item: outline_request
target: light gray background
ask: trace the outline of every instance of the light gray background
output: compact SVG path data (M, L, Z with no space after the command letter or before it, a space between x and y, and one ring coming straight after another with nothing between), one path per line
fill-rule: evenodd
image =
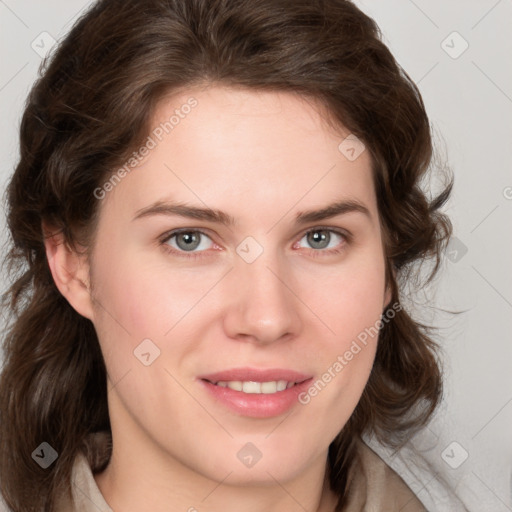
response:
M434 289L418 296L418 302L430 307L421 314L439 327L438 338L445 352L446 386L444 403L431 425L411 443L410 448L423 451L423 460L428 468L408 459L408 448L397 458L380 452L403 476L430 510L456 510L441 499L442 486L449 487L468 510L502 512L512 510L511 475L512 469L512 274L510 267L512 260L512 68L510 64L512 53L512 0L358 0L357 5L377 21L392 52L421 90L441 154L455 173L456 185L452 200L446 209L454 223L456 240L445 255L442 273ZM41 62L40 54L50 45L47 33L57 40L67 32L81 10L91 2L75 1L0 0L0 103L1 163L0 182L2 191L17 159L17 132L23 104ZM437 308L466 311L457 317L442 313ZM6 238L3 214L1 219L2 241Z

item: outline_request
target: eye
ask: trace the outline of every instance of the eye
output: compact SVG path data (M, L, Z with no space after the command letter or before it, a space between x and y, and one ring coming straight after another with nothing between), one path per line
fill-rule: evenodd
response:
M205 233L195 230L183 230L181 231L176 231L168 235L162 242L178 252L201 252L213 247L213 241Z
M178 229L164 235L160 242L166 251L178 256L191 257L198 257L205 256L208 249L214 249L218 247L208 235L202 231L190 229ZM350 234L329 228L316 228L310 230L302 236L300 240L294 244L293 248L303 248L304 240L312 251L313 256L329 254L336 254L342 252L345 248L346 244L350 241Z
M329 253L334 253L338 252L344 248L345 244L348 240L348 235L332 229L316 228L307 232L296 245L301 244L304 239L310 248L316 251L321 251Z

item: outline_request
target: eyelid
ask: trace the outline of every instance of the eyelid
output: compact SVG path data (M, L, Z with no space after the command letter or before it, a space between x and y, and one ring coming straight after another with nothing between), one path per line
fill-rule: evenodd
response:
M346 241L351 241L353 237L352 233L346 229L334 226L313 225L315 226L308 228L304 230L300 236L301 238L311 232L318 231L328 231L333 232L342 236L348 240Z
M190 228L187 227L183 228L176 228L168 231L164 233L158 237L162 243L167 241L174 236L182 233L197 232L213 240L211 234L209 234L209 230L205 228Z

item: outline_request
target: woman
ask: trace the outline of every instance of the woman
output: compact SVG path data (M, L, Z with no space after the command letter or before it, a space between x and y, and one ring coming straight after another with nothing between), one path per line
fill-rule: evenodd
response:
M419 186L429 168L432 152L429 124L419 92L379 38L378 26L349 1L271 0L104 0L95 4L65 38L31 92L21 126L20 160L8 188L8 220L13 242L8 261L18 273L6 298L14 314L4 345L5 363L1 378L0 483L4 500L12 510L293 511L424 510L419 500L391 469L360 440L364 433L374 432L382 442L397 447L430 418L441 397L441 379L435 344L400 304L400 284L407 285L416 262L433 257L432 278L452 227L439 210L449 196L450 185L432 201Z

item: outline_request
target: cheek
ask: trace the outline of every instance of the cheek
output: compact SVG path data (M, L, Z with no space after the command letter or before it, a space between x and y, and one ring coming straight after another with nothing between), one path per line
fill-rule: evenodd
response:
M106 356L116 368L122 368L132 363L134 349L145 339L151 339L162 352L172 342L174 357L181 357L186 353L194 349L194 344L187 335L207 320L206 316L211 314L212 308L202 307L209 304L207 295L222 275L222 270L213 269L192 271L174 266L170 267L163 258L151 258L135 252L129 253L113 262L106 250L96 256L98 263L95 267L95 284L97 303L95 325Z
M324 333L316 338L317 349L314 354L319 372L317 379L302 398L304 404L312 402L312 410L320 416L326 412L339 419L333 423L339 426L346 422L356 405L369 377L373 364L377 346L380 323L384 307L384 261L375 257L365 260L363 256L356 261L340 268L339 272L325 272L308 273L308 280L302 282L302 295L309 298L308 305L322 323L317 331Z
M107 324L114 322L119 324L135 336L163 336L176 320L186 312L186 308L194 299L193 287L184 285L184 280L180 277L178 272L172 272L160 266L152 265L136 254L130 254L112 261L107 250L97 254L98 263L95 267L95 279L96 297L103 310L101 321Z
M305 301L318 319L322 321L327 340L341 350L367 328L371 327L379 320L384 308L384 290L385 286L384 269L384 262L380 259L374 257L366 261L362 258L355 261L350 261L336 269L320 269L304 272L304 277L300 279L301 297L307 298Z

